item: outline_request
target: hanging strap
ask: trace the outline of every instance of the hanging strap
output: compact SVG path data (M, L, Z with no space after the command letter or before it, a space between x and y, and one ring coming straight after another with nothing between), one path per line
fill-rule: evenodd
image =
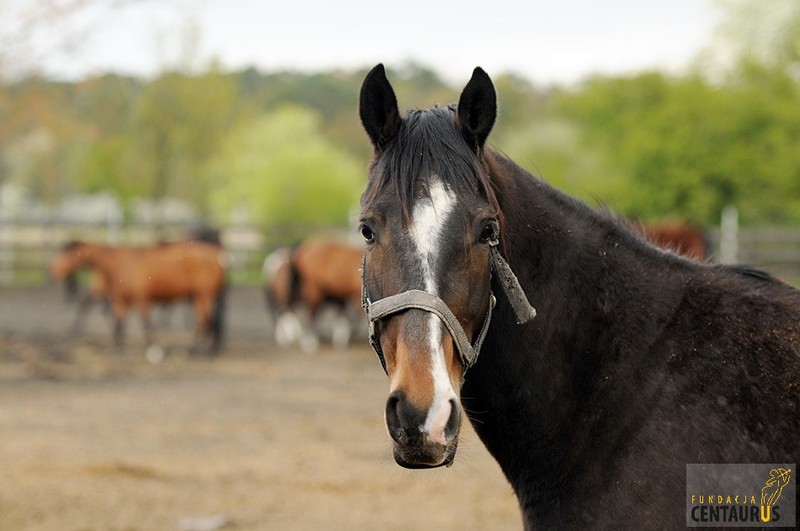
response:
M500 283L515 314L517 324L525 324L536 316L536 311L529 302L516 276L513 272L508 264L503 258L498 249L498 243L496 239L490 245L491 264L497 278Z

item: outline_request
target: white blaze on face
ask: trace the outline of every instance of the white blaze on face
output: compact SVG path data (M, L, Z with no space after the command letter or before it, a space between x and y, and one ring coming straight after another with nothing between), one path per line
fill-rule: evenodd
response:
M455 206L456 198L435 175L431 179L429 189L430 197L416 202L412 214L411 237L414 242L424 278L424 290L439 297L439 287L435 278L436 262L441 253L441 244L447 222ZM431 440L446 445L444 429L451 412L451 400L457 400L457 396L452 387L445 364L442 342L443 325L436 315L431 313L428 317L428 339L431 356L431 372L434 384L434 397L424 425L421 429Z

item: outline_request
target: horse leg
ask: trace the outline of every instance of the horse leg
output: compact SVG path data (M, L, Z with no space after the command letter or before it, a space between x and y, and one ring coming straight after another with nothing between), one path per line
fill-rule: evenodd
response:
M274 326L274 334L276 343L280 346L284 348L288 347L294 343L298 343L303 331L300 319L295 311L291 310L287 310L278 314Z
M209 356L212 352L210 337L210 327L212 307L212 302L209 296L202 295L198 295L194 297L195 327L195 336L194 345L192 350L196 352L205 351ZM204 349L203 343L207 343Z
M352 332L349 322L346 315L341 315L341 314L336 317L336 321L333 328L332 337L332 341L335 347L340 348L347 348L350 343Z
M340 329L341 339L337 346L348 347L355 337L362 335L366 337L366 333L362 334L361 328L366 321L361 303L360 297L350 297L343 304L339 321L336 326ZM366 326L363 330L366 331Z
M164 348L156 343L154 339L154 328L153 324L150 303L146 300L141 300L138 304L139 311L141 318L145 339L145 356L147 360L153 364L158 364L164 359L165 355Z
M151 308L147 300L140 300L137 305L141 319L144 334L145 338L145 342L148 347L154 343L153 338L154 335L153 330L154 330L151 317Z
M362 306L360 295L359 296L353 297L348 305L348 317L352 331L352 335L351 339L354 341L362 341L368 339L369 331L369 322Z
M114 333L113 331L114 338L114 343L116 347L121 348L124 342L124 320L118 317L115 317L114 324Z
M219 352L224 338L225 330L225 323L226 303L228 287L224 281L220 285L212 301L211 312L208 325L209 334L211 338L210 353L216 356Z
M306 281L302 285L300 293L302 302L304 306L303 311L297 308L295 312L301 320L303 330L300 336L300 347L306 352L314 352L318 350L319 346L319 339L317 331L317 315L325 297L319 288L311 283Z
M331 339L334 346L338 348L347 348L350 344L352 333L352 329L349 314L348 303L346 301L341 304L341 308L337 303L335 318L333 324Z
M127 306L125 302L119 299L112 301L112 308L115 320L114 331L114 343L117 348L121 348L123 346L124 334L124 324L127 312Z
M89 311L93 302L93 297L89 294L83 294L79 300L74 321L71 330L73 335L78 335L83 331L85 318Z

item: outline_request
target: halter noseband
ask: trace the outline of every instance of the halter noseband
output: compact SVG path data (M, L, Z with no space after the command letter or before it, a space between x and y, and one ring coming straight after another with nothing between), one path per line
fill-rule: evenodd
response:
M470 343L462 326L444 301L436 295L421 290L411 289L373 302L369 299L366 287L366 252L362 264L362 305L369 318L369 342L376 353L384 370L388 374L385 358L383 354L375 323L381 319L408 309L420 309L434 314L442 321L453 339L464 368L464 373L475 364L481 347L487 333L496 299L494 294L490 292L488 308L480 331L474 343ZM536 311L530 304L516 277L497 249L498 241L493 241L490 245L491 270L494 271L516 315L517 324L523 324L535 317Z

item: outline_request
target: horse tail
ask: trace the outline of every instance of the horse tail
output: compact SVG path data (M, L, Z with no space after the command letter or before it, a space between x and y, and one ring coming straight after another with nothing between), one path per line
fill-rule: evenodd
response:
M296 265L293 261L290 265L291 280L291 284L289 302L290 307L293 307L297 302L301 300L301 288L302 278Z
M296 261L296 249L293 249L289 261L290 282L290 286L288 300L288 308L293 308L301 299L301 291L302 277Z

